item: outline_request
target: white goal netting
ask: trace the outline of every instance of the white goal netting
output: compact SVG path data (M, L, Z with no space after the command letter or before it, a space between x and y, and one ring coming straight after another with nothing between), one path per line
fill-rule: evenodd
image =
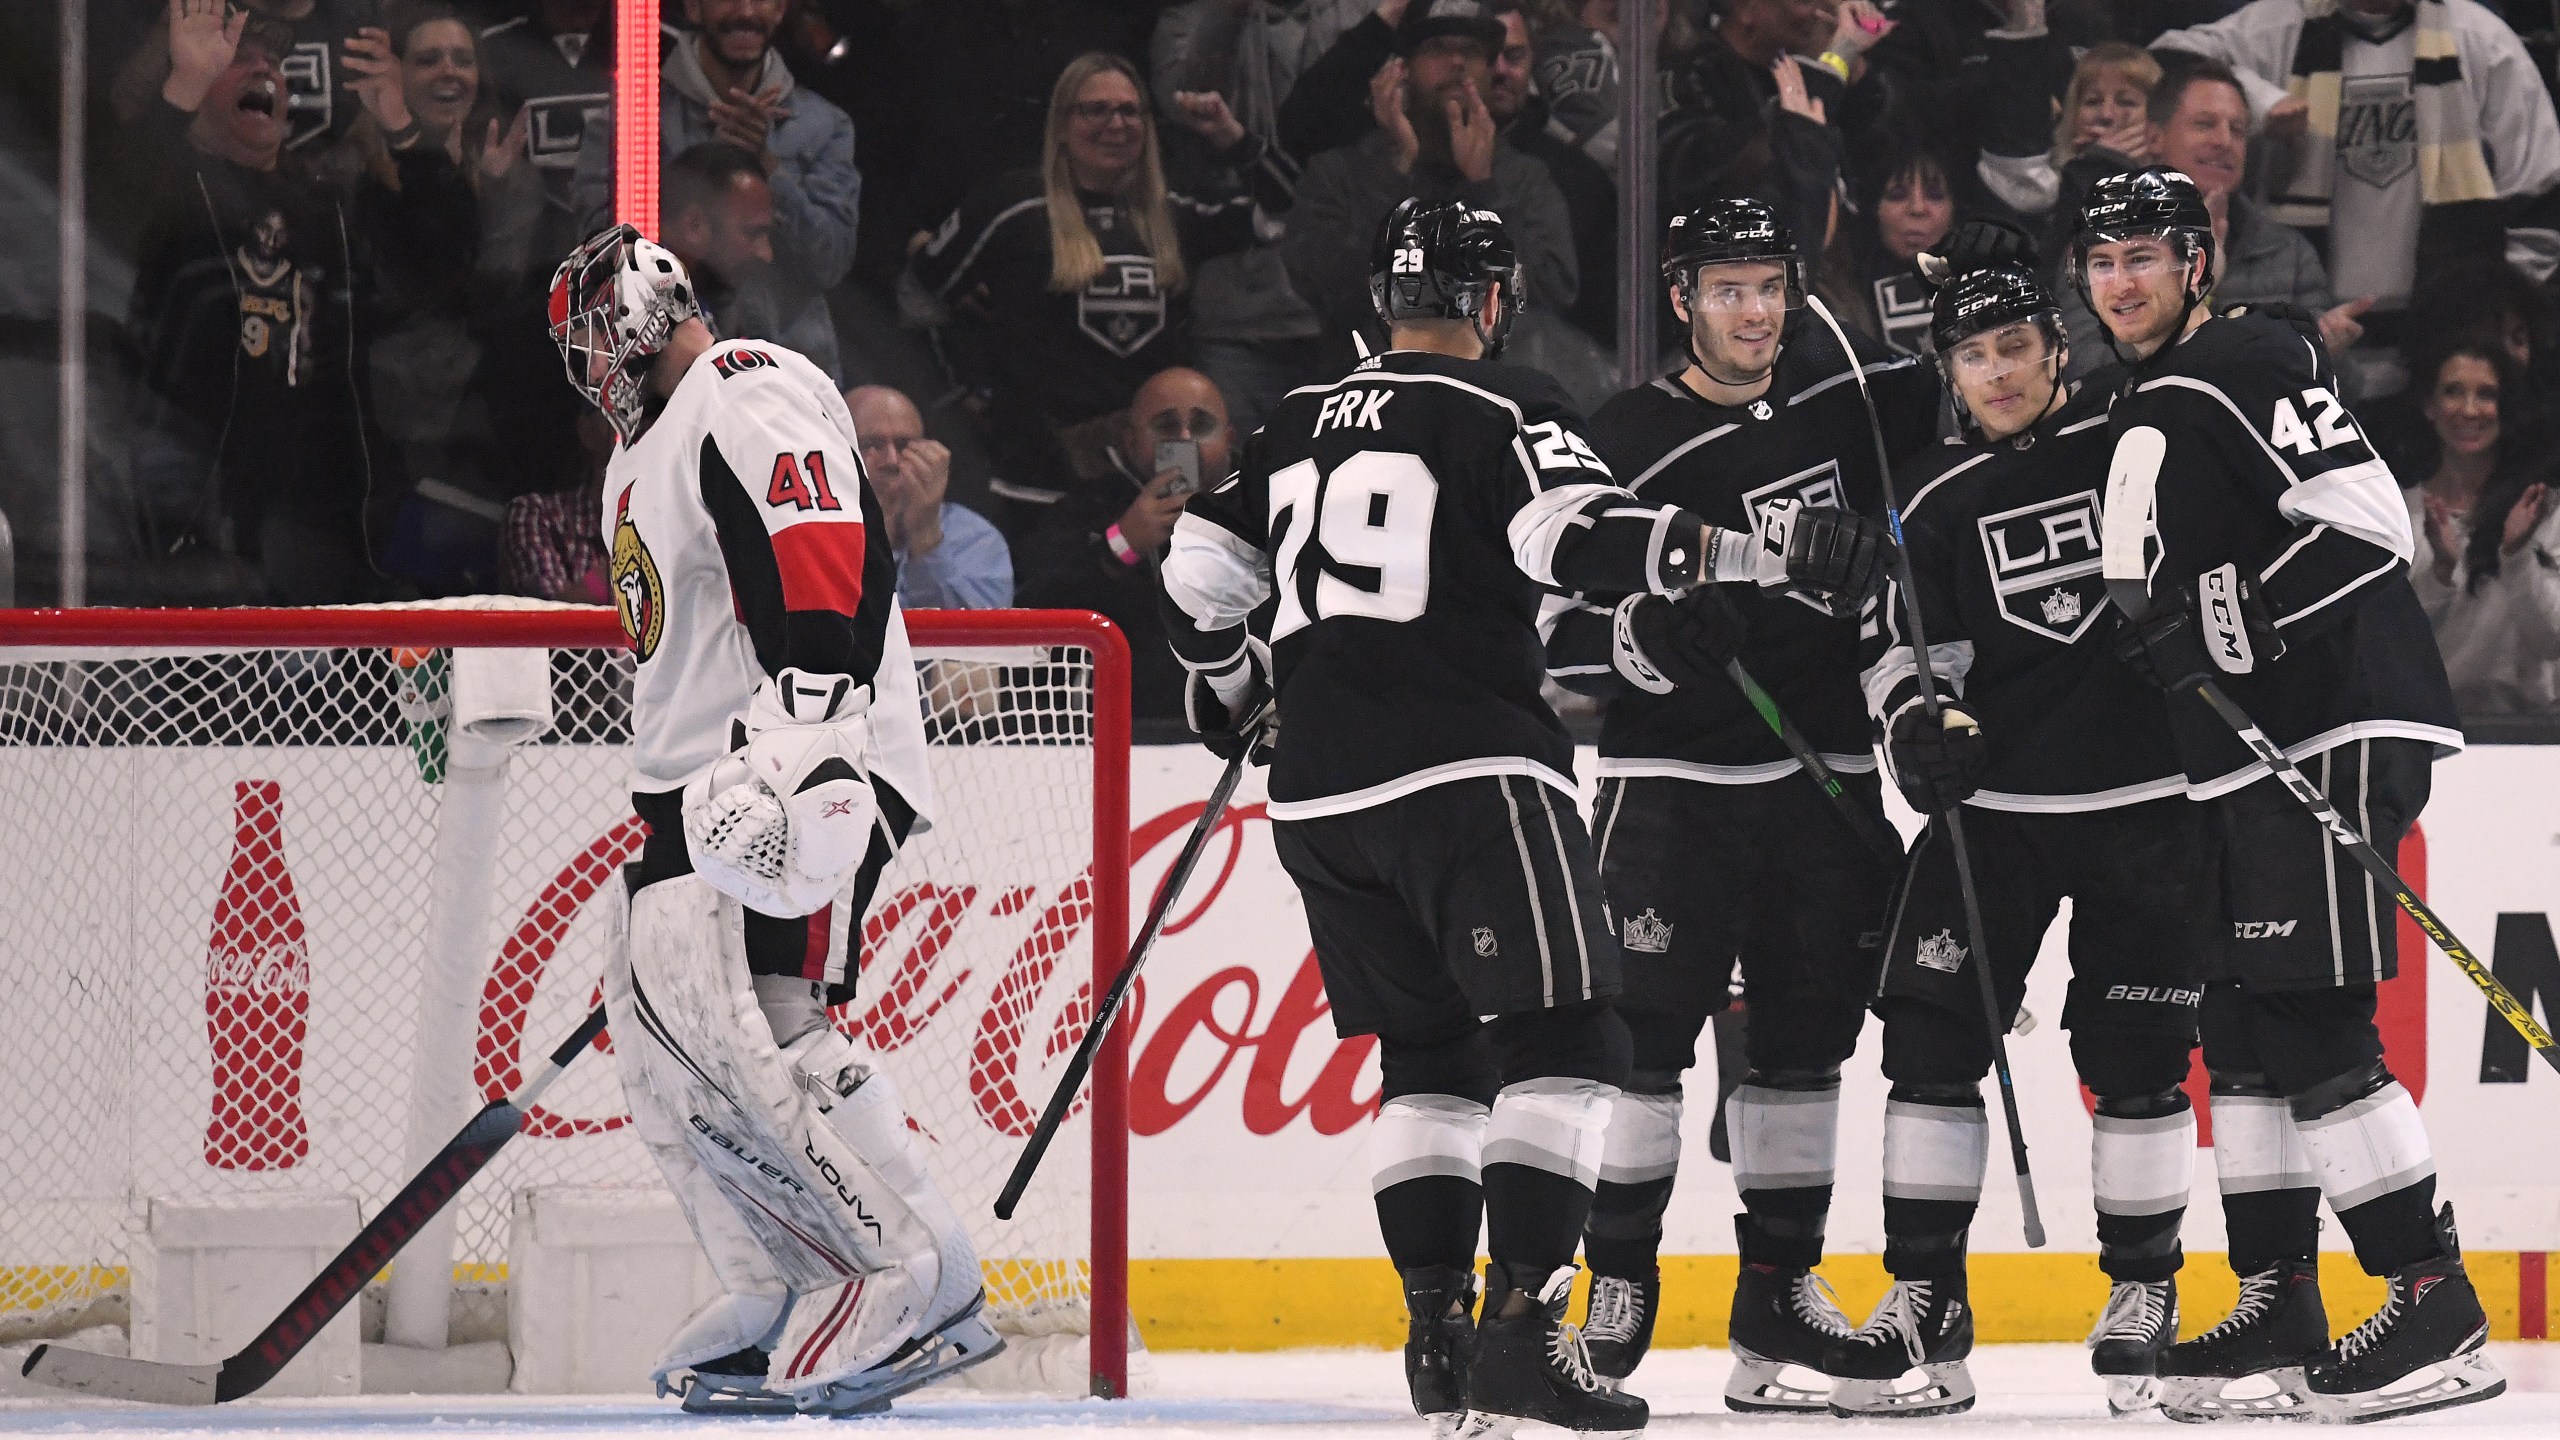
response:
M140 611L114 644L72 643L23 616L0 635L0 888L9 897L0 947L0 1342L118 1321L129 1249L155 1199L213 1200L271 1192L355 1196L368 1219L416 1168L412 1124L442 1140L481 1102L504 1095L595 1004L608 924L602 894L643 833L628 804L629 660L608 612L484 613L359 611L369 643L337 643L351 612L310 612L311 641L272 611L253 645L231 643L216 612L156 636ZM1122 785L1126 759L1098 746L1092 635L1070 629L1030 644L1031 622L926 613L911 617L940 795L938 823L895 862L870 910L860 991L836 1022L896 1075L945 1189L976 1230L999 1326L1019 1334L1079 1335L1126 1319L1095 1313L1093 1121L1081 1111L1056 1144L1015 1221L999 1225L988 1210L1080 1029L1093 986L1097 887L1127 888L1125 869L1097 875L1097 762ZM453 1339L503 1335L511 1203L528 1188L660 1186L629 1128L610 1057L591 1054L571 1068L518 1139L455 1201ZM549 724L511 751L496 781L451 742L457 654L526 643L528 622L584 641L548 644ZM432 1001L459 968L467 1014L439 1027ZM437 1057L448 1049L461 1095L420 1095Z

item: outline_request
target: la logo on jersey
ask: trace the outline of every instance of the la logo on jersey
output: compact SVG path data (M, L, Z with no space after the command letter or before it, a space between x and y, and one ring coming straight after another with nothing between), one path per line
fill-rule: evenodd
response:
M650 660L664 633L664 592L658 569L629 514L631 494L627 488L617 503L617 521L609 559L609 576L615 593L618 616L641 661Z
M2075 643L2097 620L2103 598L2101 523L2097 494L2094 489L1982 517L1976 524L2003 618L2010 623L2063 644Z

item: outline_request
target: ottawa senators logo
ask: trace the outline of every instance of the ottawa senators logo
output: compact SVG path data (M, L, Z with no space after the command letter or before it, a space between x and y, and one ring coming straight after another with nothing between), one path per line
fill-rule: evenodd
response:
M658 569L629 514L630 492L626 489L617 506L617 520L608 564L621 626L632 641L642 663L652 658L664 634L664 592Z

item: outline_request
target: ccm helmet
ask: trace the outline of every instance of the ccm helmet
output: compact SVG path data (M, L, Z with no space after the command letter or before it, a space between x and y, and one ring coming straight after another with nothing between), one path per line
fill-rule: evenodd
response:
M1946 278L1934 294L1930 330L1932 344L1967 438L1979 442L1982 436L1956 385L1956 347L1968 339L2024 321L2033 322L2042 333L2048 346L2044 363L2055 371L2056 390L2047 404L2048 411L2061 400L2060 367L2067 340L2058 307L2050 292L2027 270L2003 265L1968 270Z
M1369 282L1373 305L1386 323L1436 319L1466 319L1473 325L1489 359L1497 358L1523 302L1516 251L1498 215L1453 202L1433 205L1411 198L1397 205L1382 225L1373 247ZM1489 298L1498 284L1504 298L1490 327L1484 320Z
M1685 304L1692 300L1697 271L1707 266L1746 262L1776 263L1785 267L1789 309L1803 306L1803 266L1789 231L1771 206L1752 198L1712 200L1671 219L1666 228L1660 270L1665 282L1679 291Z
M2211 218L2200 189L2187 174L2167 167L2152 166L2100 179L2091 188L2080 209L2069 258L2070 279L2085 303L2089 297L2085 270L2088 251L2095 245L2156 236L2172 240L2190 277L2184 286L2190 310L2210 287L2216 249ZM2203 277L2197 280L2193 262L2199 254L2204 258Z
M549 295L549 331L561 351L571 384L606 415L626 444L636 434L644 407L644 373L649 362L664 349L676 325L701 314L693 285L681 262L670 252L625 223L598 233L575 249L554 274Z

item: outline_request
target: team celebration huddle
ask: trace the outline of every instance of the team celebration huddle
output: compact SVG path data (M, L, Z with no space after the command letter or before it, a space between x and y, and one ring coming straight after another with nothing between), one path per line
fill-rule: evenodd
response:
M2041 1239L2005 1050L2043 934L2069 900L2071 979L2060 1022L2095 1112L2090 1174L2106 1296L2088 1351L2117 1414L2364 1421L2491 1398L2503 1389L2416 1105L2385 1065L2375 1017L2407 891L2383 860L2425 805L2431 759L2461 743L2443 667L2407 576L2413 536L2394 480L2342 403L2324 348L2291 317L2214 310L2215 230L2194 181L2159 166L2100 181L2081 208L2065 272L2103 326L2108 365L2069 383L2063 320L2022 231L1971 221L1925 257L1934 362L1851 337L1805 285L1795 238L1765 204L1718 200L1670 220L1660 269L1687 363L1581 417L1545 374L1498 361L1529 296L1502 220L1460 203L1397 205L1372 246L1368 286L1388 343L1335 382L1289 393L1172 526L1163 593L1191 725L1230 768L1266 763L1274 846L1300 893L1336 1029L1377 1038L1383 1094L1371 1133L1375 1214L1410 1313L1404 1364L1414 1407L1440 1434L1507 1435L1525 1420L1602 1436L1643 1430L1642 1367L1666 1301L1659 1260L1702 1034L1737 997L1748 1008L1747 1071L1722 1102L1740 1214L1725 1404L1741 1412L1922 1418L1972 1407L1968 1238L1995 1150L2013 1159L2032 1241ZM850 976L829 906L860 912L935 800L895 573L849 411L822 372L778 344L714 340L682 262L625 226L582 245L554 280L550 322L574 383L619 434L602 497L623 621L636 649L634 805L648 822L602 993L635 1122L721 1281L655 1366L688 1409L862 1413L997 1353L971 1237L936 1184L891 1077L826 1020ZM1842 1073L1872 1015L1881 1023L1886 1294L1862 1322L1819 1279L1837 1159ZM2236 1306L2183 1341L2177 1282L2197 1120L2181 1084L2201 1043ZM2334 1341L2316 1270L2322 1199L2388 1299ZM1589 819L1549 679L1603 706ZM1929 823L1906 849L1881 804L1888 779Z

